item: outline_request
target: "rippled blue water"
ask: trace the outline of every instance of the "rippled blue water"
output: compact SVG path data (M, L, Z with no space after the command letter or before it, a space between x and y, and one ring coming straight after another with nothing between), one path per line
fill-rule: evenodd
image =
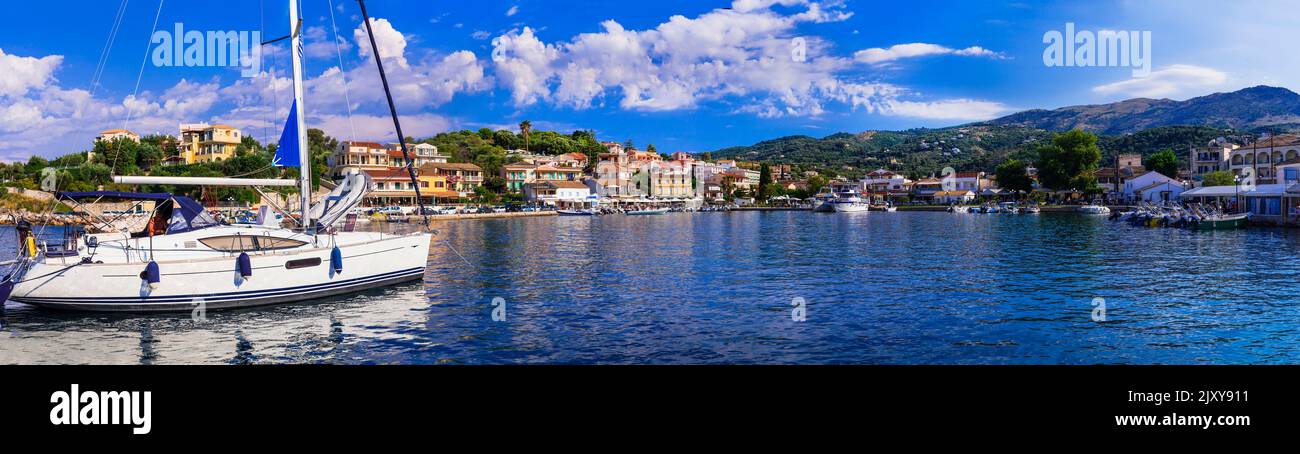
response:
M0 329L0 363L226 363L295 362L366 363L889 363L914 364L1103 363L1300 363L1300 284L1300 231L1279 229L1209 232L1142 228L1075 214L986 215L915 212L834 215L803 212L732 212L652 216L558 217L440 222L425 281L321 301L242 311L209 313L208 322L194 322L186 315L134 316L48 312L9 302ZM791 321L792 300L806 301L806 322ZM1106 300L1106 322L1093 322L1094 297ZM505 321L493 321L493 298L505 300ZM12 248L12 230L0 230L0 249Z

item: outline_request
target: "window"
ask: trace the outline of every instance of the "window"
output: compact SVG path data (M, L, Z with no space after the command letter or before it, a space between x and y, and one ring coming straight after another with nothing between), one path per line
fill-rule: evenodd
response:
M224 252L262 251L284 249L297 247L307 244L305 241L269 236L245 235L229 235L224 236L204 238L199 240L202 244L212 249Z

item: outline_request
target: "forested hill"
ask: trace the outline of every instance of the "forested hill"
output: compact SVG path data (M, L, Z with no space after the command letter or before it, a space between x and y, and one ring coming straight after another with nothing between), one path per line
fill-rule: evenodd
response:
M1034 149L1046 144L1055 133L1047 130L1018 126L990 125L970 125L937 129L916 129L901 131L871 131L858 134L839 133L821 138L805 136L790 136L764 141L750 146L726 148L712 152L711 157L790 164L805 170L813 170L848 176L856 176L876 168L886 168L918 176L929 175L949 166L959 170L979 170L992 171L997 164L1011 156L1033 162L1037 157ZM1162 126L1130 134L1102 135L1098 139L1104 160L1117 152L1136 152L1146 156L1164 149L1173 149L1184 160L1187 147L1203 144L1216 137L1233 135L1233 130L1200 126Z
M1107 104L1072 106L1052 110L1036 109L1017 113L986 122L991 125L1018 126L1056 131L1079 129L1099 134L1116 134L1133 133L1160 126L1184 125L1242 129L1255 129L1273 126L1300 123L1300 95L1284 87L1256 86L1226 93L1216 93L1180 101L1161 99L1138 98Z

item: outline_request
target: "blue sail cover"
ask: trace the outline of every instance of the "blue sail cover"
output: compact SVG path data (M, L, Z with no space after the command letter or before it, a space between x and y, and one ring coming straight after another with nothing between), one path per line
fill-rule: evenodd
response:
M99 199L153 200L161 203L169 200L173 202L172 209L172 215L168 222L167 234L186 232L214 226L219 224L207 211L201 204L185 196L177 196L167 193L140 193L113 191L87 191L85 192L57 192L56 197L60 199L74 200L90 198Z
M272 165L283 167L296 167L300 165L300 153L298 139L298 129L296 99L291 107L284 129L278 143L275 155L272 161Z

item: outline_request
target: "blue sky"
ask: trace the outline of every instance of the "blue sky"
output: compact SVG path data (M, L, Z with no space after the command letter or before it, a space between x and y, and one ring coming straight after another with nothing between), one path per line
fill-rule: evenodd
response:
M947 126L991 118L1025 109L1108 102L1139 96L1180 99L1261 84L1300 88L1300 63L1288 57L1300 51L1300 18L1286 2L1113 1L1075 2L780 0L605 2L587 0L435 1L373 0L367 3L408 135L425 136L449 129L512 128L525 118L541 129L593 129L602 139L655 145L661 151L705 151L793 134L821 136L836 132ZM146 59L138 93L135 87L157 12L160 30L171 30L178 21L188 30L261 31L267 39L287 33L287 3L273 0L209 2L169 0L160 7L157 0L106 0L75 2L15 2L5 6L12 20L0 32L0 160L20 160L32 155L54 156L87 148L97 131L125 126L139 133L176 133L177 123L203 121L234 124L260 139L276 138L289 101L285 44L266 49L260 76L244 78L236 67L158 67ZM308 124L341 139L380 140L392 138L391 125L364 38L359 10L352 0L302 0L306 30ZM1063 29L1070 21L1080 30L1132 30L1152 32L1152 74L1136 79L1127 67L1047 67L1043 62L1043 33ZM111 46L107 46L117 11L125 2L125 14ZM804 44L804 59L791 58L798 37ZM102 76L92 85L106 47Z

